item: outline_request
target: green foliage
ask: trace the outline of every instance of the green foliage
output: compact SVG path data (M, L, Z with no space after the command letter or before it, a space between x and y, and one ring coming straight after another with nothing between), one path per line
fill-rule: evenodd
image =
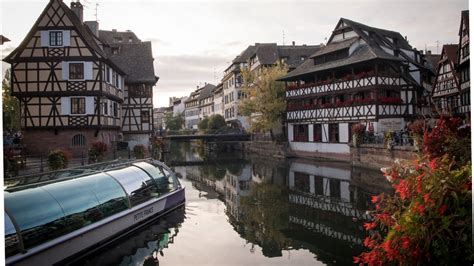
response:
M49 151L48 156L48 164L50 169L53 170L57 170L67 168L69 160L71 156L68 152L60 149L56 149L58 150L53 150Z
M2 99L3 121L3 130L20 130L20 104L18 99L10 94L11 90L10 82L11 70L7 68L4 79L2 81Z
M198 124L198 129L202 131L206 131L208 128L208 126L209 118L205 117L205 118L201 120Z
M103 160L107 151L107 146L104 142L98 141L99 142L94 142L88 152L89 160L89 162L99 162Z
M145 157L146 151L146 147L144 145L140 144L139 145L135 145L133 149L134 155L136 159L144 159Z
M268 132L280 122L286 108L285 91L285 87L284 83L276 80L288 72L288 68L285 64L279 63L276 66L262 68L258 73L256 73L247 68L242 69L243 85L243 91L247 97L242 100L239 109L242 115L249 117L253 114L258 114L252 122L251 131L256 132Z
M215 115L210 116L208 123L208 129L211 130L218 130L222 128L226 127L226 123L224 118L222 115L218 114L213 114Z
M184 116L183 114L179 114L175 115L174 114L173 112L167 112L165 118L166 116L166 126L167 130L178 130L182 129L185 121Z

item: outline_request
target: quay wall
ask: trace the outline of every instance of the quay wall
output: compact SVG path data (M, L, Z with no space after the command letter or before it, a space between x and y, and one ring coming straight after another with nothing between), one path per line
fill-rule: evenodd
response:
M416 158L416 152L413 146L394 146L392 150L386 149L383 145L377 144L363 144L359 147L355 147L351 146L350 152L351 160L352 165L359 167L378 169L391 166L395 160L411 160Z
M267 156L277 158L285 158L287 154L287 146L288 146L287 142L264 141L248 141L246 142L242 142L244 146L244 148L247 153L260 155L261 156Z

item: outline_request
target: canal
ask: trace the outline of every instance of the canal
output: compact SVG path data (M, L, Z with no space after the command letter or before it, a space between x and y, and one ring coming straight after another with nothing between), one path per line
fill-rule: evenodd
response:
M379 171L353 168L347 163L301 159L276 160L271 158L246 155L241 151L226 151L209 154L196 143L173 143L166 160L180 176L181 183L186 187L186 206L176 210L102 249L81 261L80 265L352 265L353 257L361 253L365 236L363 224L369 218L365 211L371 208L370 196L389 190L389 186Z

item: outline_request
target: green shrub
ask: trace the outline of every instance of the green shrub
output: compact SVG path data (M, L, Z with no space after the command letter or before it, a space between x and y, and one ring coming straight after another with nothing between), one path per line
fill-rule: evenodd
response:
M219 114L215 114L211 116L210 117L208 122L208 126L207 126L209 130L217 130L225 127L227 125L223 116Z
M146 148L144 145L139 144L139 145L134 146L133 150L135 158L139 159L143 159L145 158Z
M48 164L50 169L53 170L57 170L67 168L69 160L71 156L69 153L63 150L59 149L55 150L53 150L49 151L48 156Z
M206 131L208 128L209 117L208 119L207 117L203 119L198 123L198 129L202 131Z

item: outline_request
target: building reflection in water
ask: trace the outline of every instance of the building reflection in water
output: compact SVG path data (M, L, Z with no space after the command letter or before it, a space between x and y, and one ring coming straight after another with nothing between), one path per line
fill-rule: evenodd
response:
M227 216L235 231L251 245L250 252L254 252L255 245L260 246L265 257L280 257L283 250L306 249L313 253L320 261L330 264L346 264L352 262L352 256L359 254L363 249L364 230L362 224L370 218L366 212L370 207L370 196L385 191L389 191L389 185L383 178L380 172L353 168L347 163L297 159L285 161L275 161L251 156L247 161L238 160L231 164L218 164L222 168L226 168L223 179L213 178L214 174L209 172L205 167L183 167L184 175L193 182L193 186L210 198L221 198L225 203Z

